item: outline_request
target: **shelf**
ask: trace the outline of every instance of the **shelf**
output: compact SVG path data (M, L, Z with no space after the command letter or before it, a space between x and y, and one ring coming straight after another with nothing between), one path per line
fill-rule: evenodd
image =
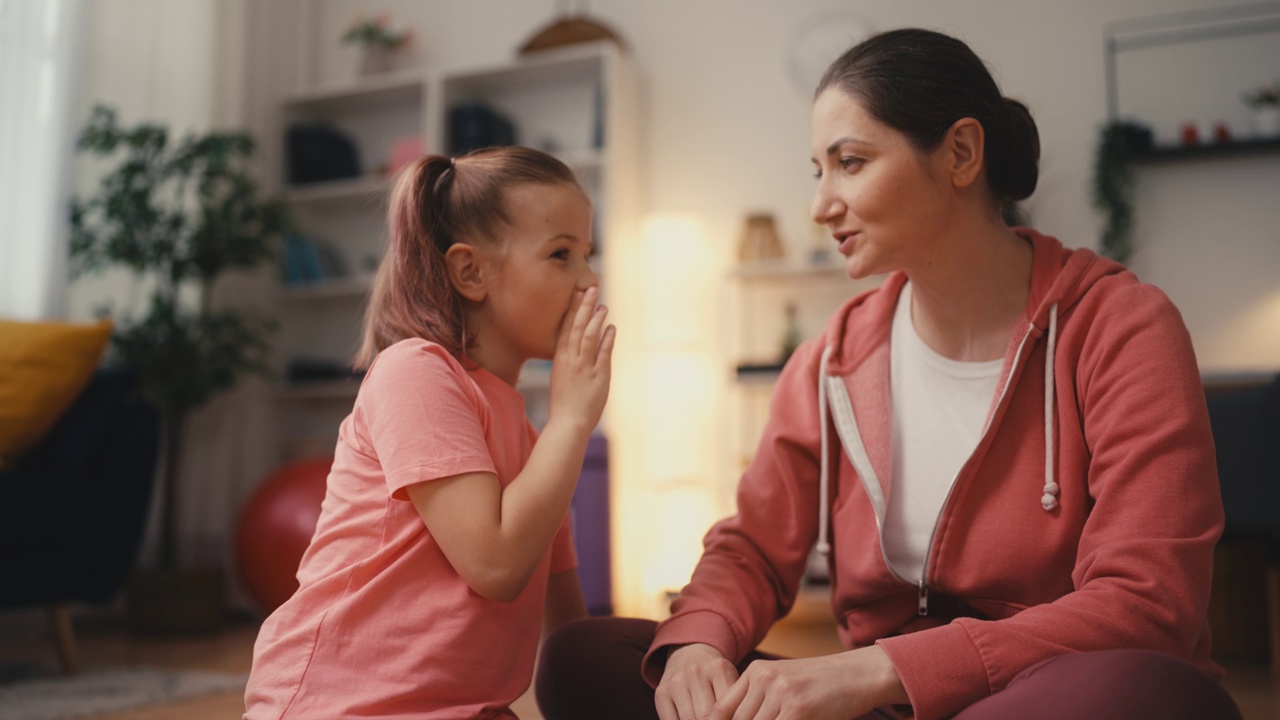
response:
M1153 163L1197 159L1209 159L1266 155L1280 152L1280 138L1240 140L1223 143L1189 146L1159 146L1146 150L1133 152L1134 163Z
M287 186L285 190L285 198L292 203L316 203L358 200L380 199L381 195L387 191L389 186L388 180L380 175L367 175L362 177Z
M784 259L755 261L740 263L730 271L731 276L741 279L768 279L787 280L808 277L847 278L844 266L838 254L830 253L827 260L820 262L800 262Z
M324 112L339 107L350 105L353 100L365 105L394 104L417 101L424 91L427 76L419 68L401 71L362 78L356 81L347 81L297 89L286 94L282 102L291 109Z
M600 170L604 164L604 156L600 150L581 150L576 151L557 152L553 153L572 170L576 173Z
M772 364L739 364L735 369L735 376L738 383L747 385L770 384L776 382L784 365L774 363Z
M282 296L285 301L302 301L361 298L367 295L372 283L372 277L365 275L325 280L309 283L284 286Z

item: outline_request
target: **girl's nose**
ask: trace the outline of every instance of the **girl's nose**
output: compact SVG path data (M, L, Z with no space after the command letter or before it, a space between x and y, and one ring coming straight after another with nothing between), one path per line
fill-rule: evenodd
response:
M584 265L583 272L579 274L577 285L577 290L585 290L591 287L597 287L599 284L599 279L597 275L590 265Z

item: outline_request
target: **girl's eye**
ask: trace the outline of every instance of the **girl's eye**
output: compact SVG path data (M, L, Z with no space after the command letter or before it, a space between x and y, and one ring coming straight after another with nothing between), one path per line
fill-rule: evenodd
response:
M570 255L569 249L559 249L551 254L551 258L559 260L568 260Z

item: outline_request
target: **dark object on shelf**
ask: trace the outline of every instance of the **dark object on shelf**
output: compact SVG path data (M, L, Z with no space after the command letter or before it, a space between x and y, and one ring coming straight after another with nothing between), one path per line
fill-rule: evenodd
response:
M794 303L789 303L786 307L786 322L783 335L780 344L780 361L784 365L802 342L803 337L798 318L798 309Z
M303 382L357 379L364 377L364 371L354 370L350 365L330 360L302 358L296 358L289 361L286 376L290 382Z
M515 143L515 131L511 121L483 103L464 103L453 106L449 112L448 137L448 150L451 155L458 156L480 148L511 145Z
M56 619L59 655L65 670L74 671L75 652L72 628L66 605L77 602L104 603L117 594L133 567L142 538L152 496L159 443L159 420L156 412L138 393L136 372L124 369L100 369L41 442L0 473L0 546L12 550L0 554L0 608L49 607Z
M776 376L783 370L783 364L779 363L745 363L737 365L736 370L737 378L744 381L756 379L768 379Z
M357 148L350 136L329 124L305 124L290 126L287 131L286 143L288 180L290 184L299 185L317 182L358 177L361 171Z
M614 42L622 49L627 49L626 44L616 32L602 23L589 17L581 12L570 11L560 15L557 19L537 32L519 48L520 55L555 48L576 44L605 40Z

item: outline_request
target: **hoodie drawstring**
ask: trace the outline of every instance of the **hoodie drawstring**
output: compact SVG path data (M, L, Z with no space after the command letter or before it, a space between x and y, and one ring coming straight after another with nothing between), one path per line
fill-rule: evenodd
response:
M819 421L821 439L820 448L819 525L816 549L818 553L825 557L829 555L830 547L828 536L829 532L829 499L828 495L829 483L829 460L828 437L826 380L828 360L834 348L826 346L821 357L817 383L818 383Z
M1058 507L1059 487L1055 480L1054 445L1054 416L1055 378L1054 371L1058 304L1053 304L1050 309L1048 334L1046 351L1044 388L1045 396L1044 406L1045 420L1045 447L1046 451L1043 494L1041 500L1044 511L1052 511Z
M1045 453L1044 482L1041 504L1043 509L1050 512L1059 506L1059 487L1055 478L1054 404L1055 396L1055 364L1058 304L1053 304L1049 312L1045 365L1044 400ZM829 554L829 486L830 482L828 424L827 366L834 347L826 346L821 357L818 378L818 402L820 433L819 522L816 550L825 557Z

